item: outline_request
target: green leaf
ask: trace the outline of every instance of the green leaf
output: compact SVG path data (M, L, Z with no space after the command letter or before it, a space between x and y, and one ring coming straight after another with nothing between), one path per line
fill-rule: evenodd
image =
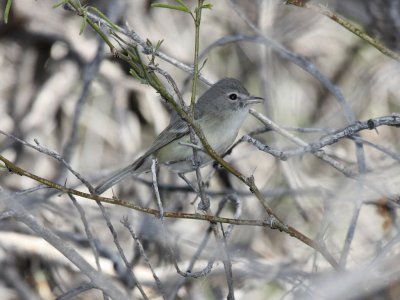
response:
M79 32L79 35L81 35L85 29L87 25L87 16L85 12L82 20L82 24Z
M4 15L4 21L6 25L8 22L8 18L10 11L12 3L12 0L8 0L5 8Z
M159 40L157 43L156 47L155 48L156 51L158 51L162 44L164 40Z
M186 4L183 0L174 0L181 5L181 6L186 7L189 12L190 10Z
M110 26L112 28L115 30L119 30L118 29L117 25L116 25L103 13L98 9L95 7L94 7L90 6L92 7L88 7L92 10L100 17L107 22Z
M137 79L137 80L142 81L142 79L138 74L132 67L130 70L130 74Z
M137 62L139 59L139 57L134 53L128 49L125 49L125 50L127 54L132 60L133 62Z
M57 8L69 2L69 0L63 0L53 5L52 8Z
M190 11L186 6L178 5L174 5L159 3L153 3L151 6L155 8L164 8L176 10L182 11L188 13L190 13Z
M207 57L203 62L201 66L198 71L199 72L204 68L207 61Z
M207 3L205 4L204 4L200 7L203 9L212 9L213 5L211 3Z

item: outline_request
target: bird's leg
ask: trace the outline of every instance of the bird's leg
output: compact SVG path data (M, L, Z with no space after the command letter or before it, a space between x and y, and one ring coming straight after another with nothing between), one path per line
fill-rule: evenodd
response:
M164 211L160 195L158 187L157 175L158 167L158 162L156 158L153 158L152 161L151 171L152 173L153 186L156 197L157 203L158 209L159 207L160 219L162 220L164 215Z
M203 148L202 149L201 145L192 144L192 143L183 142L179 142L180 145L183 145L188 147L195 148L197 150L205 152Z
M178 173L178 176L185 181L185 182L197 195L198 196L199 196L199 192L198 190L192 183L184 174L185 173ZM196 197L195 201L197 199Z

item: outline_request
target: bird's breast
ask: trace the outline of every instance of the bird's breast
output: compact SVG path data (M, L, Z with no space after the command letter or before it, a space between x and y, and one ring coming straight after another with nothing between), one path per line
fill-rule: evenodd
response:
M202 129L205 136L207 140L211 146L216 152L220 154L229 148L232 144L236 138L239 130L247 114L247 111L237 111L229 114L224 117L220 117L202 118L205 120L199 120L199 124Z
M210 146L219 154L221 154L227 150L233 143L237 136L239 130L247 114L247 111L236 111L231 114L227 114L223 117L205 116L197 120L196 121L202 130ZM167 164L171 170L178 172L187 172L193 170L193 166L192 159L193 151L192 147L183 144L189 144L191 143L189 135L187 135L165 146L156 153L160 163ZM198 158L200 161L200 165L204 165L212 161L211 157L203 151L198 151ZM201 145L200 141L198 144Z

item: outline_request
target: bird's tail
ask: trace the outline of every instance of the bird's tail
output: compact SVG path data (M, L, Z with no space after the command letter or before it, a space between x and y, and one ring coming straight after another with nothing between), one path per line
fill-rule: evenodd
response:
M101 194L119 182L128 177L132 175L142 173L146 168L147 167L145 163L146 157L142 157L136 161L132 164L122 169L115 172L115 173L108 177L102 180L95 188L95 193L99 195Z

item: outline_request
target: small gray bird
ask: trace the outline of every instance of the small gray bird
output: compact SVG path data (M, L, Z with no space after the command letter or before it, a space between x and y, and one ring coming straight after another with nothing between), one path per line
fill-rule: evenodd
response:
M249 111L249 105L264 101L261 97L250 96L248 92L237 79L225 78L212 85L198 100L195 106L195 120L200 126L208 142L217 153L221 154L227 150L233 143L237 136L239 130ZM193 151L192 147L184 144L190 144L190 136L189 129L185 121L178 117L172 120L171 124L160 133L155 140L150 148L140 157L130 165L116 172L109 177L103 180L95 189L95 194L100 194L130 175L145 172L150 170L153 158L156 158L159 164L164 164L174 172L181 173L189 172L194 170L192 161ZM203 166L212 161L212 159L205 151L198 151L199 166Z

